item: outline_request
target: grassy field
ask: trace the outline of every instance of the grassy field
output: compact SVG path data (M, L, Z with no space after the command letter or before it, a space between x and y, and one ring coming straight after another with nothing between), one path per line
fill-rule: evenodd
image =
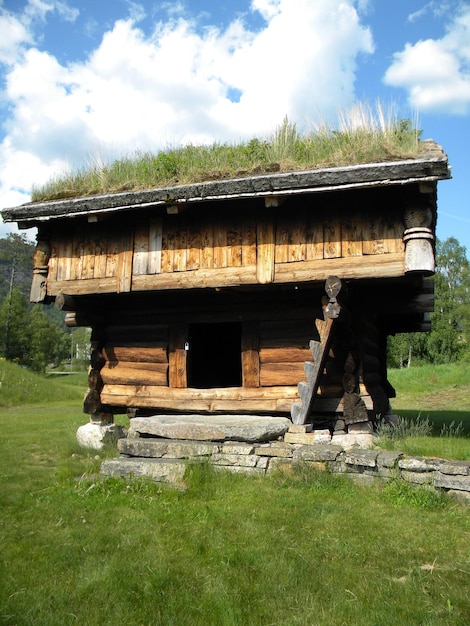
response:
M165 489L145 481L93 480L103 458L116 451L86 453L75 445L75 429L87 419L80 410L85 379L71 376L47 381L49 402L35 400L21 405L5 401L8 394L3 383L3 408L0 417L0 624L46 626L70 624L97 625L301 625L451 625L468 626L470 611L470 517L468 508L435 493L393 482L377 488L355 486L347 477L316 473L302 466L294 476L251 477L214 473L207 467L194 467L187 477L188 488L184 491ZM27 371L16 371L22 384L34 385ZM44 393L46 382L40 378L38 384ZM61 392L72 397L59 400Z
M391 401L395 413L413 422L419 419L428 420L432 428L431 436L415 436L400 440L382 442L386 447L397 448L409 454L444 457L442 458L470 460L470 362L448 365L428 365L414 368L389 371L389 379L397 391L397 398ZM455 432L458 428L459 436L448 437L449 429Z

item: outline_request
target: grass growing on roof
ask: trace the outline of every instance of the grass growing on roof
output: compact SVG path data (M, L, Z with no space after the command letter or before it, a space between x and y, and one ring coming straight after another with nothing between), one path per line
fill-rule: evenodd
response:
M206 146L189 145L157 152L137 152L134 156L120 158L110 163L95 162L74 172L65 173L41 186L34 186L32 194L32 201L45 201L55 199L187 184L218 179L247 176L259 174L394 160L416 156L420 151L419 131L415 129L411 121L399 118L392 112L385 112L379 103L375 109L365 104L358 104L351 111L341 114L335 130L323 122L310 132L300 133L296 125L286 118L268 140L255 138L238 144L216 143Z

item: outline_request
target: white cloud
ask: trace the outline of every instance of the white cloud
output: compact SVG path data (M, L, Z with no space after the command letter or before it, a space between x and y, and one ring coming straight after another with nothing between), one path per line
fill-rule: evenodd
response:
M468 5L453 19L444 38L422 40L414 44L406 44L404 50L395 53L393 62L384 76L384 82L389 85L403 88L407 91L410 104L416 109L429 112L436 111L458 114L467 114L470 110L470 9Z
M27 190L33 181L42 183L53 173L69 164L76 166L98 154L103 159L138 150L155 149L190 142L234 141L270 133L286 114L300 124L318 114L328 115L354 101L354 81L358 55L372 53L373 47L370 31L361 25L353 0L253 0L252 9L258 11L266 21L265 27L253 33L240 19L235 19L224 31L214 28L198 29L195 23L180 13L156 25L153 33L148 37L137 27L138 7L132 2L133 18L117 21L90 56L79 63L61 65L55 57L32 46L10 68L7 74L7 95L13 110L7 126L7 135L0 148L0 186L6 194L10 189ZM34 0L47 17L46 5L53 5L52 1ZM241 94L238 103L229 99L229 88Z

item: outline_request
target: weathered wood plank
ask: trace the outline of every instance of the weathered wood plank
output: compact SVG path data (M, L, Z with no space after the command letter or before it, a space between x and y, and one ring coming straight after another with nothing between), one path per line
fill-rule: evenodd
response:
M285 362L281 363L262 363L260 366L260 385L263 387L269 387L283 385L295 385L305 378L303 362Z
M231 267L237 267L242 265L242 230L239 221L235 220L231 220L227 226L227 265Z
M251 266L256 265L257 260L256 245L256 224L253 220L244 218L242 226L242 266Z
M108 278L115 277L117 274L118 260L119 248L118 241L113 230L108 235L107 257L106 264L106 268L105 277Z
M138 290L169 289L176 289L180 288L189 289L205 287L222 287L256 284L256 267L252 266L243 267L221 268L217 270L213 269L201 269L190 272L176 272L172 274L163 274L151 276L138 276L133 279L133 289Z
M73 240L72 260L70 276L70 280L78 280L82 279L83 262L84 250L85 245L84 242L84 231L82 225L77 225L74 233Z
M308 216L305 223L306 235L306 261L323 259L324 251L323 228L321 223L318 218L316 220L314 217Z
M185 350L185 344L188 340L189 329L187 324L175 325L170 326L169 339L169 352L168 356L169 362L169 386L172 388L187 388L187 350Z
M357 212L351 214L343 215L341 225L341 256L343 257L362 256L362 225Z
M151 218L149 225L149 249L148 270L148 274L159 274L162 269L162 218Z
M287 346L289 347L270 347L272 348L265 347L261 348L259 352L260 363L264 364L271 363L280 363L299 362L303 364L303 362L311 358L311 354L308 348L302 348Z
M186 269L189 271L198 270L201 264L202 242L201 226L190 220L188 228L188 248L186 264Z
M220 219L214 223L214 239L213 262L213 268L223 268L227 267L227 229L225 224Z
M186 229L184 226L180 226L175 233L175 247L173 259L173 272L182 272L186 271L186 266L188 247L188 234Z
M176 233L172 223L167 219L164 224L162 239L162 272L167 273L173 273L173 261L174 257Z
M324 232L324 258L329 259L341 257L341 224L338 217L333 216L326 219L324 223L323 234Z
M97 236L95 251L96 258L95 263L93 278L105 278L106 276L107 255L108 239L107 234L103 228L101 228L101 232Z
M384 239L384 223L380 216L378 216L369 211L369 212L363 214L362 221L362 234L363 238L362 247L362 251L364 255L377 255L384 254L385 250Z
M48 264L48 274L47 279L48 283L51 282L57 281L59 245L58 241L55 237L51 239L51 251Z
M117 293L128 292L131 290L133 256L133 231L129 228L128 232L122 233L120 243L120 250L118 256L117 279L117 285L116 289Z
M57 247L57 280L62 280L60 281L66 280L66 276L65 267L66 267L65 260L65 242L63 239L59 241Z
M168 385L168 371L169 367L167 363L161 363L143 364L119 362L108 362L100 371L101 378L105 384L116 384L151 385L164 386Z
M272 283L275 276L275 232L273 220L265 216L258 222L257 231L257 281L262 284Z
M82 264L82 270L81 279L89 279L94 277L94 270L96 255L96 245L97 233L96 224L88 224L88 226L84 240L84 252Z
M134 275L143 275L148 273L149 249L149 225L146 220L141 222L135 227L134 242L133 269L132 271Z
M132 362L139 363L168 363L167 345L166 344L159 346L133 346L111 345L106 345L103 349L103 354L108 361L113 362L122 361L128 363Z
M244 387L215 389L168 388L157 386L105 385L101 394L101 402L115 406L129 406L154 408L159 410L198 411L214 413L218 412L249 413L256 411L268 413L273 412L289 413L292 401L298 400L298 393L296 387L245 388Z
M281 264L276 265L275 283L297 282L310 281L314 280L323 282L332 274L339 276L343 279L358 278L375 278L396 277L404 275L404 253L377 255L373 262L364 263L363 256L357 257L339 258Z
M290 221L290 232L288 250L288 262L303 261L306 257L306 240L305 225L302 220L298 219Z
M242 339L241 343L242 359L242 380L243 387L259 387L260 366L259 351L259 345L258 322L246 322L242 324Z
M279 217L276 227L276 236L275 259L275 263L283 263L289 261L289 242L290 236L289 223L286 217Z
M206 269L211 270L214 266L214 238L213 225L209 223L204 223L201 230L201 257L200 266L201 270Z
M384 249L385 253L391 253L404 252L404 248L403 235L405 226L403 221L399 219L397 215L392 213L391 215L386 215L383 217L384 223Z

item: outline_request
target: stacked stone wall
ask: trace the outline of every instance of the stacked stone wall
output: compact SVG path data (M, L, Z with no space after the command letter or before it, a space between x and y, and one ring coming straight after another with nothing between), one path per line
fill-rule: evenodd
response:
M184 474L189 463L207 462L218 468L234 472L267 475L278 471L289 472L298 464L306 464L325 471L347 475L359 482L368 484L391 479L400 479L410 484L447 492L459 500L470 504L470 461L451 461L439 458L408 456L398 451L387 451L372 447L371 435L365 435L360 449L357 436L348 443L342 440L342 446L329 440L324 431L305 433L307 443L303 443L299 427L291 425L284 434L271 441L212 441L154 436L141 436L134 430L130 436L117 440L120 457L106 460L101 467L102 475L145 477L161 482L184 486Z

